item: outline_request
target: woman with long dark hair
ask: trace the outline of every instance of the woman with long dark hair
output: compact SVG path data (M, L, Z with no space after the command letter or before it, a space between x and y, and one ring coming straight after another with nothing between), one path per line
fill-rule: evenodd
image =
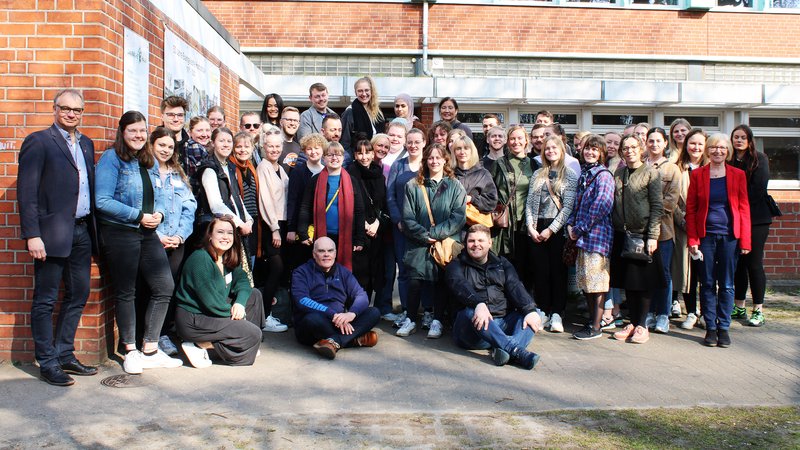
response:
M471 140L473 138L473 134L469 126L460 122L457 118L459 108L456 99L449 97L445 97L439 102L438 106L441 120L446 122L450 125L452 129L461 128L465 133Z
M746 319L745 298L749 282L753 306L753 311L747 323L751 326L762 326L765 322L763 311L763 306L766 287L766 277L763 265L764 249L773 215L768 203L769 161L765 153L756 151L752 130L748 126L743 124L735 127L731 134L734 155L731 165L744 171L746 175L751 224L752 248L748 254L740 254L735 275L735 304L731 317L735 319Z
M260 114L260 119L263 124L271 124L277 127L281 127L280 121L284 106L284 102L281 96L276 93L270 93L265 98L263 102Z
M234 366L252 365L259 351L264 323L263 301L258 289L252 289L247 275L241 267L241 241L234 222L230 216L215 218L209 223L202 240L202 247L194 252L186 261L176 293L178 305L176 313L176 330L183 341L182 348L192 366L202 368L210 366L213 360L207 351L211 350L223 363Z
M153 155L145 149L147 141L147 124L144 115L137 111L128 111L120 118L114 145L103 153L96 167L95 200L105 259L114 288L116 305L115 310L120 339L125 353L123 367L127 373L137 374L148 368L174 368L182 365L182 360L171 358L158 348L159 337L174 289L174 284L167 255L156 231L164 218L164 206L156 192L159 184L150 169L157 165ZM137 316L135 304L136 284L140 276L148 286L151 294L144 317L144 331L141 351L137 350L136 335Z

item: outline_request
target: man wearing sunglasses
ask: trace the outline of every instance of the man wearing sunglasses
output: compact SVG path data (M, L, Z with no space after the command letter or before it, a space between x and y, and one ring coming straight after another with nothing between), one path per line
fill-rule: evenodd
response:
M94 174L94 148L92 140L77 130L84 112L84 100L80 91L66 88L55 95L53 107L54 123L50 128L33 133L24 140L19 155L17 194L19 204L21 235L34 262L34 293L31 308L31 327L36 360L39 364L42 379L52 385L67 386L75 383L69 374L85 376L96 375L97 368L84 365L74 355L74 337L90 291L90 273L93 242L92 189ZM63 279L65 290L55 327L53 325L53 313Z
M259 131L262 124L259 113L250 111L242 113L240 120L240 132L247 132L253 140L254 149L252 158L255 166L256 166L261 162L262 156L261 146L259 142Z

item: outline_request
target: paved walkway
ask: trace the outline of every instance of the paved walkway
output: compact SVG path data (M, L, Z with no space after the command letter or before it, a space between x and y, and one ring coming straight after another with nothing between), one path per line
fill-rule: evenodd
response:
M449 337L429 342L421 331L407 339L394 337L388 325L382 323L376 348L342 350L334 361L323 360L312 350L296 343L292 332L266 335L261 356L253 367L213 366L202 371L188 366L170 370L153 370L135 378L130 388L111 388L99 384L103 378L124 373L118 363L109 362L97 377L77 378L77 384L69 388L52 387L36 379L39 370L30 365L0 364L0 448L77 447L277 447L281 448L367 446L380 436L382 446L459 447L462 441L474 446L525 446L518 436L535 436L542 423L522 414L508 421L508 414L579 408L623 408L703 406L800 405L800 335L797 322L773 322L760 329L733 324L731 349L702 347L703 330L684 331L674 326L668 335L654 335L645 346L612 341L608 333L601 339L581 343L564 334L539 333L530 347L543 357L534 371L494 366L485 351L467 352L454 347ZM511 434L483 441L481 429L516 428Z

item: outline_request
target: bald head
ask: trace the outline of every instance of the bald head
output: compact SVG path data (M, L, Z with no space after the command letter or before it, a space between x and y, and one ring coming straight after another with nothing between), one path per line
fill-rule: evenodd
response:
M326 236L318 238L314 243L313 248L313 258L318 266L325 272L329 271L335 263L336 257L336 246L333 240Z

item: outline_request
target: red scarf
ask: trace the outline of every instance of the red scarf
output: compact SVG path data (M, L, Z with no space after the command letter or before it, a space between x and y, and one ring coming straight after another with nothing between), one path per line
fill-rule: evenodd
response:
M343 169L340 174L340 181L338 201L339 232L337 246L337 262L352 271L352 255L353 245L352 241L353 229L354 199L353 185L349 173ZM315 189L313 209L313 219L316 238L327 235L326 218L326 206L328 182L328 171L326 167L319 173Z
M234 163L239 173L236 179L239 189L240 196L244 199L243 184L244 172L249 171L255 182L257 195L260 195L259 181L256 170L250 158L245 162L239 161L234 155L230 155L229 161ZM256 257L262 257L262 229L261 220L257 217L253 217L254 222L256 229L252 231L257 232L257 242Z

